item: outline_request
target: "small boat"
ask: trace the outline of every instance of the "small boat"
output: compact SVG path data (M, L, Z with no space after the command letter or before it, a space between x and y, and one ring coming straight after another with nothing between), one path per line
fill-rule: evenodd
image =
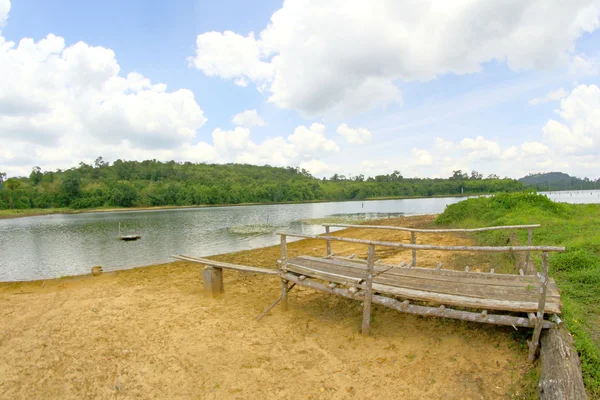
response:
M137 240L141 238L141 235L137 234L125 235L121 235L121 225L119 221L119 231L118 238L119 240L128 241L133 241Z

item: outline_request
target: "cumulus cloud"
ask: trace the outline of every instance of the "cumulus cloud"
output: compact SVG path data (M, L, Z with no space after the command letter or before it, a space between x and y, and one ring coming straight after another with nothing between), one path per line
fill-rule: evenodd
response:
M537 105L559 100L563 98L567 95L566 91L564 89L560 88L560 89L553 91L548 92L544 97L539 97L529 100L529 104L532 105Z
M98 46L91 46L83 42L67 45L62 37L50 34L37 42L29 38L23 38L17 43L8 41L0 35L0 75L6 78L0 80L0 141L4 150L0 155L0 165L11 165L13 173L22 173L25 166L44 165L50 168L67 168L82 160L92 160L100 154L131 158L161 158L192 149L197 130L204 125L206 119L192 92L186 89L168 91L166 85L152 81L138 73L122 73L113 50ZM7 19L10 2L0 0L0 22Z
M313 175L318 176L322 176L331 172L332 168L324 162L320 160L313 160L309 161L300 163L299 167L308 171Z
M249 128L255 126L264 126L266 125L264 121L258 114L256 109L251 110L246 110L242 112L235 115L232 120L232 123L238 126Z
M460 143L460 148L468 151L468 157L470 160L483 159L495 159L499 157L501 153L501 149L498 143L487 139L481 136L477 136L475 139L469 138L464 138Z
M353 144L363 144L371 139L371 132L364 128L360 128L356 129L350 128L347 124L343 123L343 124L339 125L337 129L337 133L345 138L348 143Z
M395 80L430 80L447 73L466 74L480 71L484 63L495 60L505 62L512 70L541 69L567 61L577 38L598 28L600 11L595 0L564 2L532 1L492 2L481 0L450 2L443 0L403 2L383 0L375 4L359 1L288 0L273 14L267 27L257 36L252 33L245 35L229 31L203 33L197 36L195 57L190 58L190 64L208 75L234 80L237 84L251 82L269 94L269 101L282 108L295 109L306 115L321 115L331 112L348 112L359 111L398 100L400 95Z
M412 153L414 160L415 164L421 166L431 166L433 162L433 159L431 154L429 151L421 149L414 148L412 149Z
M596 85L580 85L574 89L568 96L561 101L560 109L556 112L562 118L563 122L552 119L547 122L543 129L544 137L551 145L567 153L584 155L587 154L600 154L600 88Z
M521 150L522 154L527 155L542 155L547 153L549 148L545 145L541 143L537 142L526 142L521 145Z

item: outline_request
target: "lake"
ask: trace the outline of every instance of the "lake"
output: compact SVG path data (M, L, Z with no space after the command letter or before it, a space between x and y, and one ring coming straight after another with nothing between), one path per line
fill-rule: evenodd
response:
M344 218L358 221L366 219L411 215L441 213L447 205L462 201L465 197L439 198L273 205L214 207L160 210L106 212L41 216L0 220L0 281L16 281L45 279L89 273L92 266L101 265L105 271L110 271L173 261L169 256L175 254L203 256L257 248L277 244L279 239L274 231L288 231L298 233L321 234L325 230L317 219L328 218ZM547 195L555 200L577 203L600 203L600 191L581 191L576 192L552 192ZM143 236L139 241L124 242L117 239L119 221L123 234L138 233Z

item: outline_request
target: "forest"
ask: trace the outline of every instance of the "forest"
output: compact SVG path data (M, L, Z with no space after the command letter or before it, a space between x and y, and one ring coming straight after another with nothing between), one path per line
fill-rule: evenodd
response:
M336 174L329 178L317 179L302 168L259 166L244 164L219 164L164 162L148 160L142 162L117 160L111 164L98 157L92 165L81 162L78 166L67 170L45 171L35 166L28 177L7 178L6 173L0 172L0 209L23 209L66 208L79 209L117 207L180 206L253 203L268 203L331 200L354 200L375 198L449 195L481 193L512 192L521 190L525 187L520 181L491 175L486 177L474 170L469 174L456 170L451 177L443 179L417 178L404 178L399 171L367 178L362 175L351 177Z

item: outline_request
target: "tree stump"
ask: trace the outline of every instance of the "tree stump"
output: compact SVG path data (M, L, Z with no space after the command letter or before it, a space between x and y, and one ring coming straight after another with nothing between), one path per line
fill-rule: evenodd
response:
M209 267L205 267L202 272L203 284L204 292L212 297L216 297L222 293L224 293L224 289L222 269L220 268Z
M563 324L561 324L555 329L545 329L541 338L541 344L540 355L542 366L542 370L539 385L540 400L562 400L566 399L581 400L587 399L582 374L580 361L572 337Z

